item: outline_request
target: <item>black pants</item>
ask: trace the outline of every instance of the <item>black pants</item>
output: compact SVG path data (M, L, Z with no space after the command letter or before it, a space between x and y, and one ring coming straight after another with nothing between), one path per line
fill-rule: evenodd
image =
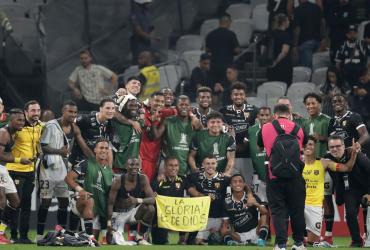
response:
M26 238L29 230L29 224L31 209L31 205L32 193L34 189L34 183L35 177L34 172L25 172L9 171L9 174L13 180L17 189L18 194L20 199L20 205L18 209L14 220L11 224L10 229L11 227L11 237L16 239L17 235L18 225L18 220L20 221L19 232L21 237ZM20 219L18 218L20 214Z
M305 198L306 194L305 187L305 182L303 178L299 178L295 179L284 180L278 179L271 180L267 182L267 196L269 203L269 208L271 209L273 224L275 228L276 234L275 244L285 245L288 235L287 221L290 216L293 234L293 238L296 243L303 242L304 238L305 224L304 214Z
M358 214L361 202L362 196L366 194L362 191L355 189L357 188L350 187L349 191L345 191L343 196L344 200L345 207L346 213L346 222L353 242L357 243L361 242L360 230L358 220Z

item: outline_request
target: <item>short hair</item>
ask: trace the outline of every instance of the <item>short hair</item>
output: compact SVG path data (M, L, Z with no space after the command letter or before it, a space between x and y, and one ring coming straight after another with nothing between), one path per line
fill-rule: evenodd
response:
M284 95L282 96L280 96L277 100L276 102L279 102L279 100L289 100L287 101L291 102L290 98Z
M105 142L109 144L109 140L107 138L101 137L97 139L95 143L94 148L100 143L103 142Z
M267 106L262 106L258 109L258 113L260 113L260 111L264 110L268 110L271 114L271 108Z
M157 91L153 93L149 96L152 98L156 97L157 96L164 96L163 92L159 91Z
M198 88L197 91L197 95L198 97L200 93L207 92L211 94L212 96L212 89L208 87L204 86L202 86Z
M316 137L312 135L308 135L307 138L307 142L310 140L314 141L316 144L317 140Z
M190 98L188 96L184 95L179 95L181 96L178 96L176 105L177 103L178 105L180 101L182 101L187 100L190 104Z
M71 100L67 100L65 101L64 101L62 105L62 109L66 106L77 106L76 102L75 102Z
M24 106L24 111L28 111L29 106L37 104L40 105L38 101L34 100L31 100L27 102Z
M246 94L247 92L247 88L245 84L241 82L237 82L233 84L232 85L230 89L230 93L231 92L234 90L243 90Z
M203 158L202 163L206 158L210 159L214 159L217 160L215 155L209 154L207 155Z
M115 103L113 99L111 98L103 98L100 102L99 107L103 107L105 104L106 103L110 102Z
M342 136L334 134L335 135L330 135L328 138L328 142L331 140L341 140L342 143L344 143L344 138Z
M223 122L224 118L223 116L220 112L216 111L212 111L211 113L206 116L207 121L211 120L212 119L221 119Z
M222 14L219 18L220 23L221 22L226 21L231 21L231 15L227 13Z
M237 65L235 64L230 64L232 65L229 65L228 64L227 69L232 69L236 71L238 71L239 70Z
M276 105L275 105L274 109L274 113L279 115L286 114L290 114L290 110L288 106L289 105L282 104L278 104Z
M200 56L200 61L209 60L211 59L211 56L207 53L202 53Z
M345 94L341 93L337 93L333 95L332 99L335 97L341 97L345 99L346 102L347 100L347 96Z
M84 53L91 55L91 51L90 48L86 48L82 50L81 50L79 54L81 55L82 54L86 54Z
M176 156L170 155L171 156L167 156L164 161L165 165L167 165L169 161L176 160L177 160L179 164L179 160Z
M241 177L243 181L244 182L245 182L245 178L239 173L235 173L237 174L233 174L230 178L230 182L231 182L233 178L237 177Z
M14 108L10 110L9 113L10 117L12 115L20 114L24 115L24 114L23 110L22 110L18 108Z
M141 84L142 80L140 77L136 76L132 76L130 77L129 77L125 83L125 85L132 80L136 80L140 82Z
M318 103L319 101L320 105L322 102L322 98L317 94L313 92L309 92L311 93L307 93L304 97L303 100L303 104L304 102L305 104L308 98L315 98Z

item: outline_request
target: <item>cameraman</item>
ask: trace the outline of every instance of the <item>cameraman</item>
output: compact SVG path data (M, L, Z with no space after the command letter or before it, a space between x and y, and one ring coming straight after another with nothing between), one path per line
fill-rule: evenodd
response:
M370 192L370 161L363 153L359 152L353 168L351 172L347 174L330 172L333 176L334 185L336 193L336 202L338 205L345 204L346 215L346 219L352 240L351 247L363 247L363 241L360 235L360 231L357 217L361 203L362 197ZM344 140L341 136L335 135L329 136L328 143L329 153L326 157L338 163L345 163L349 161L349 152L345 150Z

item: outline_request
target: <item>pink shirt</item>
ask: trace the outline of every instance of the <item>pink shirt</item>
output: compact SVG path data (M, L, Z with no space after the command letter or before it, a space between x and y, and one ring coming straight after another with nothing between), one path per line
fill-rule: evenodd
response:
M269 157L271 153L271 149L276 138L278 134L273 126L271 122L264 125L263 124L262 131L262 136L264 147L266 151L267 156ZM285 118L279 118L278 121L282 128L283 129L284 129L286 133L289 133L294 129L295 123ZM297 134L300 148L300 150L302 150L304 138L304 134L302 128L300 128ZM271 178L276 178L276 177L272 175L270 166L268 169L270 179Z

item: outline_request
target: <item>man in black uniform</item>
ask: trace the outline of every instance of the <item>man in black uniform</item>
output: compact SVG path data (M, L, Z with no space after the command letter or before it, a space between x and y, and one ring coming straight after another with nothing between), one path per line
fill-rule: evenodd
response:
M236 153L235 160L234 173L241 173L245 180L248 185L252 185L253 171L253 165L250 156L248 141L248 128L254 125L257 116L258 110L255 106L247 103L246 92L246 86L241 83L237 83L231 86L231 94L232 104L227 106L223 107L220 111L223 115L227 124L234 129L235 133L236 145Z
M192 111L195 116L199 119L202 124L202 125L205 129L207 126L207 115L208 115L214 110L211 108L212 102L212 91L209 87L205 87L203 86L197 89L197 96L196 100L198 105L198 107L194 107Z
M254 196L256 200L249 206L246 205L248 198L246 192L244 191L245 183L244 179L239 173L230 177L230 184L232 193L231 197L225 198L225 206L228 219L224 220L221 229L221 234L223 237L224 241L227 245L242 244L256 244L259 246L264 246L268 233L267 215L268 211L257 196Z
M173 157L167 157L164 162L165 166L164 167L164 179L161 180L155 179L152 184L152 188L155 194L172 197L184 197L184 192L187 188L187 178L178 175L179 169L179 162L177 158ZM164 244L168 243L168 230L166 229L160 228L154 225L151 232L152 234L152 242L155 244ZM185 232L179 232L179 239L178 244L185 244Z
M8 162L15 162L16 158L11 154L11 149L14 143L13 138L16 131L20 131L25 124L25 118L22 110L18 109L12 109L10 112L10 119L9 124L0 129L0 244L8 244L12 243L5 237L5 231L6 227L14 218L16 212L16 208L18 207L20 202L16 187L15 186L13 181L4 165ZM21 163L28 164L32 161L31 160L24 158L19 159Z
M127 173L123 174L119 177L114 179L109 195L107 219L108 234L112 234L112 228L116 231L114 235L114 239L117 244L124 245L129 244L122 239L123 228L126 223L140 223L140 229L135 240L139 245L149 245L151 244L144 239L144 235L152 224L155 213L155 209L153 205L155 203L154 194L150 186L149 180L146 175L139 174L140 166L140 161L136 158L131 158L127 160Z

